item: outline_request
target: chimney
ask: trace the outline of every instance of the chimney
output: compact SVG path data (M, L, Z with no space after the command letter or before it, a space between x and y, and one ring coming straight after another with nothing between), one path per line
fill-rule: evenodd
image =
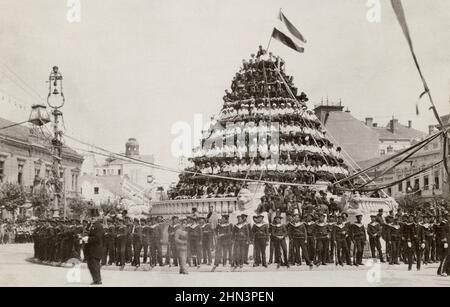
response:
M408 120L408 128L412 128L412 120Z
M390 133L395 133L395 132L398 128L398 119L393 119L390 121L390 125L389 130L392 132Z
M365 125L369 127L372 127L373 125L373 118L369 117L366 117L365 120Z
M429 135L433 134L435 126L434 125L430 125L428 126L429 134Z

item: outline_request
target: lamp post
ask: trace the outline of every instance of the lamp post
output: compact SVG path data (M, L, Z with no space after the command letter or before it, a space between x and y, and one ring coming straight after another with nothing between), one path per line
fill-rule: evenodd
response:
M52 109L51 113L53 117L53 137L51 141L53 162L52 167L52 175L50 179L50 182L53 187L54 200L52 212L53 211L53 218L59 217L59 207L63 200L63 194L64 178L61 177L62 145L63 147L62 138L63 131L61 129L60 124L63 114L60 109L65 105L65 98L63 93L62 80L63 78L57 66L54 66L49 76L49 92L47 98L47 104ZM42 126L50 122L51 120L46 110L46 106L42 105L34 105L31 112L29 122L38 126Z
M52 175L52 182L54 194L53 215L54 218L59 217L59 206L62 201L63 183L65 179L60 177L60 172L62 157L62 131L60 127L60 119L62 118L63 114L60 109L64 106L65 100L63 92L62 81L63 78L57 66L54 66L49 76L49 92L47 98L47 104L52 110L51 114L53 115L53 129L52 150L53 164Z

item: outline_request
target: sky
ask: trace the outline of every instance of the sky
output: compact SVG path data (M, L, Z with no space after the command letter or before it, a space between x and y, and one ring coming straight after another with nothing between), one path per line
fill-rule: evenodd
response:
M80 22L69 22L67 16L70 0L0 0L0 92L7 100L0 100L0 117L16 121L27 120L30 104L41 102L35 92L44 98L48 92L47 79L52 66L57 65L64 77L65 106L63 110L67 134L116 152L123 152L126 140L131 136L139 139L141 154L154 154L157 163L172 167L177 167L177 158L171 154L171 144L177 136L170 131L176 123L185 122L193 127L195 114L201 114L206 119L220 111L223 95L242 60L255 52L260 44L266 47L280 7L307 39L304 54L299 54L272 40L269 50L285 59L287 72L293 75L296 86L308 94L312 103L341 100L356 118L372 117L383 126L394 116L403 124L412 119L413 127L426 131L428 124L436 124L426 98L420 104L421 116L415 116L415 104L423 88L406 43L388 0L380 0L380 22L369 22L367 18L369 8L366 0L244 0L126 0L80 0ZM450 0L408 0L403 1L415 49L440 115L450 113L449 95L450 87ZM158 182L167 183L176 179L176 174L157 171L155 175Z

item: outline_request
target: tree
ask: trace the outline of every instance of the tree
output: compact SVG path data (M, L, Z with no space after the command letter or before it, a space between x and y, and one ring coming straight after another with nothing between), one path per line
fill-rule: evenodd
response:
M86 214L88 210L91 206L88 202L78 197L79 198L76 198L69 200L68 206L71 210L74 215L80 218Z
M24 190L22 186L18 184L14 183L8 183L1 184L0 191L0 206L4 207L7 211L11 213L13 217L13 220L15 220L15 214L17 209L24 204L26 199Z
M35 211L39 217L43 217L47 216L48 213L51 208L51 204L52 200L50 195L47 189L42 187L33 192L30 198L30 201Z
M107 202L103 202L100 204L100 208L103 213L105 216L109 214L112 215L116 214L120 214L125 208L125 207L122 202L123 198L122 196L121 198L113 200L112 202L109 198Z

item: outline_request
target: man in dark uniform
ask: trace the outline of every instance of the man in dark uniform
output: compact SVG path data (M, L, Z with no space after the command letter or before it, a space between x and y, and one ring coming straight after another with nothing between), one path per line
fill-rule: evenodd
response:
M171 223L168 227L168 249L167 253L166 264L171 265L170 258L173 258L173 264L174 266L178 266L178 260L176 247L175 238L175 234L176 230L180 227L179 220L177 216L173 216L171 219Z
M316 254L315 251L316 251L316 247L314 235L315 223L313 220L313 218L312 214L307 214L306 217L306 221L305 225L307 233L307 246L308 254L310 258L311 261L314 262Z
M234 257L234 268L242 268L246 258L247 258L246 251L246 246L250 238L250 234L248 228L245 223L242 215L237 217L238 223L233 227Z
M248 216L245 214L240 215L242 216L244 225L247 227L250 237L251 235L251 228L252 228L250 224L247 220ZM245 255L246 255L244 260L244 264L249 264L248 259L249 250L249 246L251 241L249 240L246 244L245 251Z
M133 224L130 217L126 216L125 221L125 223L127 227L126 249L125 252L125 259L126 263L131 263L133 259L133 254L132 250L133 242L132 233L134 225Z
M412 270L413 261L414 259L414 255L416 255L417 270L420 270L421 266L421 254L420 247L422 240L424 245L424 237L420 227L414 223L414 217L410 214L407 221L404 225L403 230L403 235L405 239L406 243L406 250L408 266L408 270Z
M391 253L389 261L390 266L391 265L398 265L399 263L400 250L401 246L402 231L398 218L394 218L393 223L394 224L390 225L388 230L387 231L387 243L391 248Z
M356 217L357 221L350 226L352 226L351 231L352 239L354 243L354 247L356 252L355 255L355 259L353 260L353 264L357 266L362 265L363 253L365 244L367 240L365 228L363 224L362 223L362 214L357 214Z
M434 262L434 260L432 261L431 252L432 247L435 236L433 225L433 224L430 223L431 216L425 216L424 219L424 223L420 225L422 227L422 231L424 232L425 241L424 258L424 264L428 264Z
M437 274L440 275L444 277L447 277L450 273L450 250L449 246L450 240L450 230L449 219L448 215L447 215L443 217L441 224L441 240L443 251L443 257L439 266Z
M281 216L275 216L274 221L271 228L271 240L274 244L275 258L275 263L277 263L277 268L279 268L282 264L287 266L289 269L289 264L287 254L286 238L287 234L286 226L281 223ZM282 262L282 255L283 253L284 262Z
M137 269L140 265L140 256L142 248L143 234L142 225L141 227L139 219L135 218L134 220L134 224L131 235L132 239L133 247L133 252L134 250L132 265L134 265Z
M203 217L199 218L199 219L201 230L201 239L202 237L201 244L202 248L203 262L201 263L205 264L212 265L211 247L213 231L211 225L207 219Z
M289 245L292 246L292 254L290 257L291 265L302 265L302 253L307 265L311 267L313 266L312 262L311 262L308 254L307 241L307 232L306 227L304 222L300 221L300 217L298 213L293 214L293 220L287 224L287 232L289 239Z
M337 223L333 226L332 235L332 239L335 243L336 248L337 260L339 265L343 266L344 259L347 263L347 265L351 265L350 254L347 243L347 239L349 236L349 232L348 225L344 223L344 219L342 215L338 217Z
M195 265L193 266L200 267L201 258L201 235L202 237L201 230L201 226L197 222L197 218L194 216L189 216L188 219L190 222L188 229L188 252L189 258L188 262L190 266Z
M382 263L384 262L382 251L380 238L381 236L382 229L382 225L378 223L376 215L371 215L371 222L368 224L367 229L367 233L369 237L369 244L371 252L372 258L376 260L376 250L377 250L379 258Z
M187 256L188 234L186 229L187 225L186 224L186 220L183 219L180 226L176 229L174 236L174 241L176 245L176 248L178 260L180 268L180 274L188 274L186 266Z
M268 225L263 223L263 215L256 215L256 221L253 225L251 233L252 233L254 248L254 253L255 257L253 266L258 266L262 263L263 266L267 268L266 257L266 247L268 243L270 234L269 233L269 229Z
M352 224L349 220L348 222L348 214L345 212L344 211L341 215L343 219L343 224L346 225L348 233L349 234L346 239L347 243L347 247L350 255L351 257L352 251L352 233L351 235L352 228ZM352 265L351 261L350 263L347 263L347 265Z
M151 217L150 234L150 262L152 267L156 266L156 264L159 264L159 266L163 266L162 260L162 256L161 237L162 236L161 232L161 228L157 221L155 217Z
M150 227L149 227L147 219L143 218L139 221L141 222L142 230L142 239L143 259L143 264L147 263L148 256L149 254L150 234Z
M230 262L232 261L231 254L231 240L233 225L229 223L229 215L222 215L220 220L216 228L217 243L215 257L214 266L211 271L214 271L218 265L221 260L223 266L226 266L227 258Z
M116 228L116 265L121 267L121 270L123 270L125 266L126 262L125 258L126 248L126 244L128 233L128 229L126 225L124 223L122 218L120 217L118 220L118 224Z
M101 285L102 283L101 275L100 270L100 262L103 255L103 244L104 232L101 219L97 219L92 225L89 231L89 236L82 239L86 244L85 251L87 259L87 265L93 279L92 285Z
M319 216L319 221L315 224L314 231L313 235L316 243L316 249L317 257L316 264L317 266L321 265L326 265L328 252L329 240L329 228L325 220L326 214L322 213Z
M102 265L106 265L106 264L110 265L114 263L115 261L115 239L116 235L115 232L115 228L111 220L109 220L110 224L104 228L104 251L102 259Z

